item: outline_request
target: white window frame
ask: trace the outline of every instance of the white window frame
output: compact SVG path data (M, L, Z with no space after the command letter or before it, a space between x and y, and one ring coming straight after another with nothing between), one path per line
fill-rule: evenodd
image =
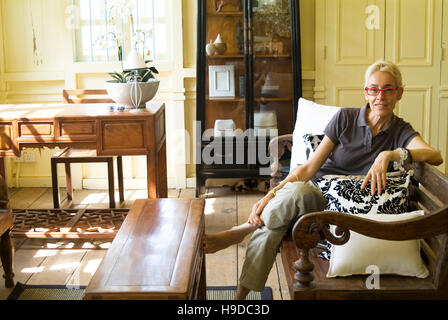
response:
M173 39L173 23L172 18L173 4L173 0L126 0L134 3L142 1L147 1L153 4L157 2L165 4L164 10L165 12L164 16L154 19L152 25L154 30L154 26L159 22L163 25L166 31L164 37L166 46L165 55L162 60L155 53L150 55L149 59L154 61L152 63L159 71L168 71L172 69L173 63L173 42L169 39ZM121 67L121 63L118 61L76 61L77 52L79 49L75 47L77 45L75 40L76 32L80 33L77 27L81 25L79 9L76 5L78 1L108 1L110 2L118 0L72 0L72 8L73 20L75 25L73 29L73 68L75 73L92 73L118 71ZM130 41L128 36L124 41L125 50L123 57L123 61L126 57L126 53L129 51L130 45ZM153 31L153 41L155 44L158 35ZM134 26L136 26L140 23L134 19ZM155 29L157 32L157 27Z

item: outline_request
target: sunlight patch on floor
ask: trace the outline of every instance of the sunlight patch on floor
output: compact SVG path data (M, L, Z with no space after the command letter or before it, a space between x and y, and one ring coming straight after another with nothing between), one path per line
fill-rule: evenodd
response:
M43 249L42 250L38 250L34 256L32 257L36 258L45 257L55 256L57 252L53 250L49 250Z
M75 262L71 262L60 264L55 264L50 266L49 270L53 271L60 270L64 270L68 269L71 270L77 267L80 263L79 261Z
M214 203L216 202L216 199L206 199L206 205L205 203L204 213L205 215L209 215L215 213Z
M83 272L92 274L92 276L97 269L102 260L103 259L94 259L89 261L88 260L87 264L83 270Z
M42 266L38 267L34 267L26 268L21 269L20 273L39 273L43 271L44 267Z
M73 248L75 245L75 243L73 242L68 243L64 242L58 242L56 243L48 243L46 244L47 248L54 249L62 247L60 246L62 245L67 249Z
M104 203L109 201L109 199L108 194L104 193L98 193L94 194L90 194L83 199L80 204L89 205L87 204L96 203Z

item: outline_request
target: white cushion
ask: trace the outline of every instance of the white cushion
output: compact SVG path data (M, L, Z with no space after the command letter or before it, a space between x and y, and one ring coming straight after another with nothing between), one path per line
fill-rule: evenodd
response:
M327 277L346 276L357 274L372 274L371 270L368 266L376 266L380 274L394 274L406 276L414 276L420 278L425 278L430 274L422 260L420 253L420 240L392 241L373 238L362 235L351 231L349 240L346 244L339 246L332 245L331 256ZM375 214L363 215L362 218L385 222L394 222L413 218L424 215L423 210L418 210L397 215ZM335 226L332 226L333 231Z
M293 133L293 144L290 167L290 172L296 168L300 164L306 163L306 147L302 137L306 134L322 134L326 126L334 115L339 109L339 107L321 105L300 97L298 105L297 116Z

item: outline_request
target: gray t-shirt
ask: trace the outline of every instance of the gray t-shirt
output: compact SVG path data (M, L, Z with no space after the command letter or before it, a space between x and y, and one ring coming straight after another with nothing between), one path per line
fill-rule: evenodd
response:
M420 134L414 130L410 124L406 122L401 118L394 115L388 127L373 137L370 128L366 122L366 114L369 103L361 108L341 108L334 116L324 130L324 134L329 137L335 146L332 152L313 180L327 174L356 175L366 175L379 153L385 150L394 150L399 147L406 147L413 138ZM389 166L389 172L393 167L392 161Z

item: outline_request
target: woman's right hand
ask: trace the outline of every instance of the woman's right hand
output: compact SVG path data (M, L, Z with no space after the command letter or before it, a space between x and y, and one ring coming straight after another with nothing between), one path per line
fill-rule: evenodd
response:
M266 205L274 196L272 192L270 192L267 194L261 199L255 203L249 216L248 221L251 224L255 226L260 227L264 225L264 223L261 219L260 216L263 210Z

